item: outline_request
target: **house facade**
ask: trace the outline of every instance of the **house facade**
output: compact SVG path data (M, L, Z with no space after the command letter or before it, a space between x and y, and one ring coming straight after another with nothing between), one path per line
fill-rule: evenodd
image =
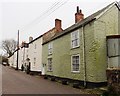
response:
M33 40L33 39L30 40L29 45L28 51L28 55L30 66L30 71L35 72L40 72L41 74L42 70L42 35L37 38ZM31 36L29 39L32 38Z
M45 74L49 76L52 76L67 79L80 81L80 84L86 87L87 86L100 86L106 84L107 79L106 78L106 70L108 65L107 58L107 56L106 37L110 35L119 35L120 33L120 8L117 2L115 2L111 4L102 9L88 17L84 19L83 15L84 16L77 6L77 12L75 15L75 21L76 23L65 30L61 32L53 38L51 39L47 42L43 42L43 47L42 62L46 65L45 68Z
M13 65L14 61L14 55L12 55L8 57L9 66L13 66L14 64Z
M10 58L12 59L10 59L11 61L11 67L16 68L17 66L17 50L15 50L13 54Z
M19 47L18 60L18 69L22 69L22 65L24 68L23 70L26 70L27 63L26 59L27 61L28 56L28 52L29 44L24 42L22 42L20 48Z

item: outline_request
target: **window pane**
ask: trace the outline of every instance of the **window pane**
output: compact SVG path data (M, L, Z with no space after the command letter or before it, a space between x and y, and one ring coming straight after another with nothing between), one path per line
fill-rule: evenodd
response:
M77 31L73 32L71 34L71 42L72 48L79 46L79 32Z
M53 48L52 43L49 43L48 46L48 54L52 54L52 50Z
M52 58L48 58L48 71L52 71Z
M72 56L72 71L79 71L79 56Z

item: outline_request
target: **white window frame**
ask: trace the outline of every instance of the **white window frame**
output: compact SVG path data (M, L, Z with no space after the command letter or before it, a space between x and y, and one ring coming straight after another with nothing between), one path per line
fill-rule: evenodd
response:
M74 54L76 55L72 55L71 58L71 72L78 73L80 72L80 54ZM79 56L79 70L78 71L74 70L73 69L73 56Z
M34 65L33 64L34 68L36 64L36 58L34 56L34 63L33 61Z
M47 61L47 65L48 65L47 69L48 71L52 71L53 68L52 65L53 58L48 58ZM51 59L51 64L49 64L49 59ZM50 68L50 66L51 66L51 67Z
M80 46L80 41L79 30L76 30L72 32L71 35L71 48L76 48ZM74 42L77 42L78 45L74 45ZM75 35L76 34L78 35ZM76 38L76 36L77 36L77 37Z
M51 41L48 45L48 53L49 55L53 53L53 43Z

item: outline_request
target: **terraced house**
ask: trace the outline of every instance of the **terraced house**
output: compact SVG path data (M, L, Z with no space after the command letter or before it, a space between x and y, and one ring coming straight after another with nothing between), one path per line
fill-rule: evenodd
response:
M31 37L29 39L28 55L27 57L26 64L29 65L31 73L37 73L38 74L39 73L43 75L45 74L44 70L45 72L44 65L42 63L42 43L47 41L55 35L55 34L60 32L61 30L62 32L62 29L60 25L61 24L61 20L57 19L55 21L55 27L42 35L41 35L34 39Z
M84 18L84 16L81 10L80 11L78 6L77 9L77 13L75 13L75 24L74 24L68 28L56 35L52 38L49 40L45 42L43 42L42 53L43 51L42 58L42 62L45 66L45 72L46 76L58 78L64 80L68 82L74 81L78 81L80 85L85 87L96 86L100 86L105 85L107 81L106 76L106 70L110 63L106 60L108 59L107 54L107 46L106 38L107 36L116 35L120 35L120 6L118 2L114 2L102 9L91 15L86 18Z
M33 74L34 73L38 74L42 72L42 35L40 35L40 36L34 39L31 37L29 37L29 44L28 53L28 57L27 62L30 64L26 64L30 66L30 70Z

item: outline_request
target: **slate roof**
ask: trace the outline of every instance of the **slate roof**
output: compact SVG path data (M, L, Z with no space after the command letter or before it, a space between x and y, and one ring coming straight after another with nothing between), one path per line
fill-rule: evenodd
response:
M50 41L43 43L43 45L49 42L62 36L66 34L71 32L72 31L76 30L76 29L81 27L89 23L90 22L94 21L96 19L96 15L97 17L99 15L109 7L114 4L120 9L120 4L117 3L119 2L114 2L112 3L100 10L94 13L86 18L79 22L74 24L68 28L61 32L58 33L60 34L56 34L53 38L52 37Z

